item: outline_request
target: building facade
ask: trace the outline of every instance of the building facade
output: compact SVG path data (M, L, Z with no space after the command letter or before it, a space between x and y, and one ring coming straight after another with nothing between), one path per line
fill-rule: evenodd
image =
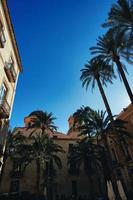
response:
M19 75L22 70L22 67L19 53L15 36L9 12L8 6L6 0L0 0L0 143L3 143L9 122L11 116L14 99L16 90L17 82Z
M68 165L68 156L74 144L81 140L81 137L79 137L77 132L72 130L67 134L65 134L58 132L53 133L49 132L46 133L53 139L55 143L61 146L66 153L59 153L58 156L60 157L62 164L62 169L58 169L57 165L54 165L55 172L52 183L52 195L54 200L58 199L70 199L71 196L79 196L83 198L91 198L92 181L89 177L85 172L83 163L80 168L75 165ZM13 173L15 165L13 161L9 158L5 163L4 169L1 182L0 189L0 193L3 194L17 193L21 194L25 192L25 193L36 194L36 179L37 175L36 168L36 163L33 161L26 169L23 175L18 173ZM93 191L97 197L101 195L101 189L104 196L105 192L105 185L103 177L101 172L100 180L94 173L93 180ZM32 124L32 120L29 119L32 118L34 122L34 118L30 117L31 118L25 118L25 127L21 128L17 128L13 134L21 133L27 137L31 135L31 133L37 134L40 130L39 128L35 130L32 128L27 129L27 124ZM44 195L47 196L47 189L45 186L44 191ZM44 179L40 180L40 186L43 185ZM99 179L101 182L100 184L101 186L100 190L98 183ZM71 119L69 119L69 126L71 127ZM17 172L19 172L19 168L16 167Z
M58 145L62 146L65 152L64 154L58 153L62 163L62 169L59 169L54 165L55 171L52 184L53 186L53 199L68 199L71 195L84 197L91 199L92 180L93 182L93 193L96 194L96 197L101 196L99 195L106 196L107 195L106 191L106 186L104 174L101 170L100 175L96 173L88 176L85 172L83 163L78 169L76 165L68 166L68 156L74 144L75 144L83 138L78 136L78 132L74 131L72 128L74 122L73 117L70 117L68 121L69 121L69 133L65 134L58 132L53 133L49 131L47 133L54 141ZM19 193L20 194L25 193L36 194L36 176L37 178L36 164L34 161L28 165L23 175L21 172L21 168L12 160L8 158L5 163L0 186L0 193L3 194ZM109 137L108 140L108 144L110 152L112 159L113 169L117 180L121 181L124 191L128 196L133 190L133 138L126 138L127 146L123 146L123 150L117 143L113 142L115 138ZM33 133L36 135L42 129L27 128L33 124L36 116L31 116L24 119L25 125L26 126L15 129L14 134L21 133L28 138ZM133 135L133 123L132 119L133 115L133 106L129 105L127 108L122 111L118 117L120 119L127 121L126 126L127 130ZM44 179L40 180L40 185L43 185ZM106 170L106 164L105 162L104 170ZM44 190L44 195L46 195L46 190Z
M114 170L118 180L121 180L122 183L124 188L127 193L133 191L133 106L131 103L128 107L124 108L122 112L117 116L117 119L120 119L125 121L126 123L125 122L126 131L130 133L130 135L126 137L125 138L126 143L125 143L121 141L121 145L116 142L114 142L115 137L113 135L112 139L110 138L108 138L108 142L110 150L110 152L112 156L112 161Z

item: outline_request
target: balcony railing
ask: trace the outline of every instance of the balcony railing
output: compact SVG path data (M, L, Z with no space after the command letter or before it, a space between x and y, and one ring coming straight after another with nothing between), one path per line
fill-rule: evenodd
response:
M3 118L9 118L10 112L10 107L6 99L3 99L0 103L0 116L1 120Z
M5 72L10 83L11 82L15 82L16 81L16 77L17 75L14 69L14 67L13 63L10 63L6 62L5 65L4 70L5 68Z

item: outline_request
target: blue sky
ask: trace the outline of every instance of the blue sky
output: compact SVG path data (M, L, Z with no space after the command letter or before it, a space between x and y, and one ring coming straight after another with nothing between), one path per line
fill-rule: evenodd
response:
M80 70L91 57L88 48L94 45L97 37L105 32L105 29L101 28L101 25L107 17L107 13L112 3L117 2L114 0L41 0L16 1L8 0L12 20L18 44L23 65L23 73L20 75L18 83L11 121L11 127L22 126L24 117L34 110L42 110L52 112L58 118L55 122L59 129L59 131L66 132L68 129L68 125L67 121L70 115L78 109L82 105L88 105L95 109L101 109L105 110L105 108L97 87L92 94L91 89L87 91L81 86L81 82L79 80L80 74ZM123 84L118 79L113 85L110 85L105 89L113 114L117 114L130 103ZM128 66L129 76L128 74L128 79L131 86L133 89L133 81L131 80L133 73L130 66Z

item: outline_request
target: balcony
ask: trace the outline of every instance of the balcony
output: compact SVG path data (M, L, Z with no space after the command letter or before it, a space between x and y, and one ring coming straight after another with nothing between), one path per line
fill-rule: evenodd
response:
M15 82L16 81L16 77L17 75L14 69L14 67L13 63L6 62L5 65L4 69L6 74L9 81L10 82Z
M10 112L10 107L6 99L3 99L0 103L0 119L4 119L9 118Z

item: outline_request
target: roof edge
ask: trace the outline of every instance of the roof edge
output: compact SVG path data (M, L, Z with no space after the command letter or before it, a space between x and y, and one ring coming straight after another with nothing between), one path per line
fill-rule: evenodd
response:
M120 118L124 116L125 118L131 111L132 113L133 105L131 102L127 107L123 108L123 110L118 114L116 118Z

